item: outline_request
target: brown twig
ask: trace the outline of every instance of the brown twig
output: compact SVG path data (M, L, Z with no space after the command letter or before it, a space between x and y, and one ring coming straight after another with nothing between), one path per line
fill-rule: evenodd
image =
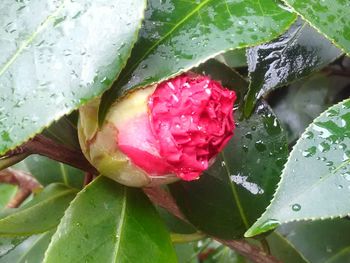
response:
M31 193L36 191L42 188L41 184L33 177L29 174L25 172L17 170L15 170L11 168L8 168L1 171L0 172L0 182L16 185L20 188L19 189L16 194L9 202L6 207L11 208L15 208L19 206Z
M81 151L69 148L66 146L58 143L42 135L38 135L20 147L26 152L32 154L38 154L63 163L73 166L84 171L88 172L92 174L98 174L97 170L89 163L83 155Z
M92 174L88 172L85 173L84 181L83 185L85 186L92 182L94 178L93 174Z
M225 240L214 237L212 238L236 251L247 258L256 263L278 263L282 262L272 256L267 254L262 250L258 247L252 245L244 240ZM161 188L157 187L151 188L144 188L143 190L152 202L165 209L183 221L188 222L188 221L182 213L178 207L175 201L171 195L165 190Z

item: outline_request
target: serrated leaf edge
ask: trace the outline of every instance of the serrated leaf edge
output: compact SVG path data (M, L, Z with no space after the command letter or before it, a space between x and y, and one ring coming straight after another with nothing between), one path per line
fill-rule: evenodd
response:
M268 207L267 207L265 211L256 221L246 232L244 235L246 237L250 237L261 234L264 232L259 232L254 235L250 235L249 232L253 232L251 231L254 230L254 226L263 218L271 206L277 194L280 190L281 185L283 180L284 180L284 175L286 168L287 165L292 158L291 159L292 154L296 151L296 147L300 144L304 135L313 124L321 117L332 108L347 102L350 102L350 99L346 99L334 105L333 105L323 112L316 118L312 121L312 123L308 126L300 137L297 142L293 147L292 151L291 151L282 171L281 178L280 182L279 182L275 192ZM350 216L350 211L349 213L341 214L333 216L321 217L314 217L299 219L288 220L283 222L279 222L278 226L279 225L293 222L297 222L312 221L321 220L332 219L341 218L346 216ZM258 224L259 227L262 224Z

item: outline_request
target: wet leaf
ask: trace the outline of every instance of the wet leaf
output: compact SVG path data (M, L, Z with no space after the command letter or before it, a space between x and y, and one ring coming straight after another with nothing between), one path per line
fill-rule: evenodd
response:
M52 183L62 183L67 186L79 189L83 186L84 176L84 172L80 170L75 168L39 155L31 155L21 162L15 165L14 168L26 171L32 175L43 185L48 185Z
M13 250L24 241L27 237L20 236L16 236L14 237L0 237L0 259Z
M329 101L330 93L336 90L341 85L332 83L330 78L322 74L317 73L308 78L294 83L287 89L283 91L285 95L276 94L275 98L277 101L272 108L280 121L282 126L288 134L288 139L289 143L295 143L308 126L317 117L330 106L332 105Z
M0 263L35 263L42 262L46 250L48 246L52 236L54 232L54 230L38 235L31 236L26 239L18 244L14 243L14 244L11 243L14 247L3 256L0 256ZM18 238L13 238L13 242L17 242Z
M77 132L77 125L78 113L79 112L75 111L68 116L64 116L57 121L53 122L49 127L44 130L42 134L47 137L50 138L58 143L65 145L73 149L80 149L80 147Z
M111 91L104 94L102 105L100 109L100 123L102 122L110 105L117 97L134 88L147 85L167 79L175 75L188 70L211 58L225 51L250 46L273 39L285 31L296 18L294 14L287 11L279 6L275 0L265 0L262 6L259 1L249 1L233 0L229 1L215 0L187 1L179 1L171 0L164 2L157 0L149 0L144 23L140 33L140 37L125 68L121 74L121 78L116 82Z
M302 0L282 0L287 4L296 12L300 15L313 26L321 32L328 38L337 45L341 48L348 54L350 54L350 19L349 21L350 13L350 2L346 0L323 1L323 0L306 1Z
M303 254L306 259L310 262L340 263L349 262L350 260L350 236L343 233L350 232L350 223L349 219L334 219L330 220L305 222L296 222L284 225L278 230L299 252Z
M0 155L25 141L48 125L109 88L125 64L137 36L145 6L145 0L133 0L127 1L119 0L111 1L107 0L95 1L69 1L65 0L53 1L38 0L30 1L22 1L2 0L0 4L1 21L0 48L1 52L0 57Z
M287 148L286 137L281 129L277 119L266 104L261 104L254 115L249 120L238 121L234 136L224 150L218 157L216 161L197 181L187 182L182 181L169 186L179 206L191 223L205 232L218 237L229 239L242 237L245 230L249 228L267 207L271 199L279 180L283 165L287 157L288 152Z
M105 177L101 176L80 192L67 210L52 240L45 257L44 262L62 262L62 258L66 262L156 262L176 262L176 256L171 243L169 234L154 208L145 195L138 189L124 187Z
M309 262L293 245L289 240L278 232L275 231L268 236L267 239L269 246L272 255L283 262L284 263L303 263L320 262L318 261L311 261Z
M260 97L274 89L295 80L306 76L313 72L318 70L327 65L341 55L342 51L337 48L328 40L305 22L299 19L287 32L272 42L264 44L248 49L247 53L249 74L251 81L244 111L247 117L253 110L256 102Z
M223 63L232 68L242 67L246 67L247 66L246 49L238 49L236 50L231 50L222 54L217 56L216 59Z
M19 208L3 210L0 214L0 235L4 236L15 235L28 235L41 233L56 227L64 213L70 202L74 197L77 191L74 189L58 184L54 184L47 187L30 201Z
M283 171L282 178L276 193L272 202L266 211L250 229L246 232L246 236L250 237L270 230L281 224L297 220L311 220L337 217L341 217L349 214L350 186L350 100L346 100L334 106L333 106L319 116L306 130L295 146Z

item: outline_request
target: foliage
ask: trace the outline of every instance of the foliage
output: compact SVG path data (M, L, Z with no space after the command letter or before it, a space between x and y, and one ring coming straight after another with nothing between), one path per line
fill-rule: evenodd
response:
M15 262L147 262L232 263L257 261L262 262L348 262L350 258L349 220L350 210L350 81L350 2L344 0L324 1L282 0L249 1L233 0L155 0L19 1L1 0L0 8L0 170L10 166L13 172L23 171L44 188L25 193L25 182L15 177L10 180L0 171L0 263ZM189 70L210 76L238 94L234 116L237 127L234 136L212 165L198 181L188 182L180 181L163 188L153 196L149 191L122 186L102 176L96 177L94 168L75 164L83 159L77 137L77 108L99 96L103 99L98 113L101 125L112 102L136 89L165 80ZM43 136L63 150L52 155L26 146L37 135ZM7 208L10 201L18 201L17 208ZM160 193L167 195L165 204Z

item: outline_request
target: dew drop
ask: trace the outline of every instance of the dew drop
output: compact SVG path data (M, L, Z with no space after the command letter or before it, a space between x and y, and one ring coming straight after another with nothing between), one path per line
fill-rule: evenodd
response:
M292 206L292 210L296 212L301 210L301 205L296 203L297 204L293 204Z
M326 166L332 166L333 164L333 162L331 161L327 161L326 164Z

